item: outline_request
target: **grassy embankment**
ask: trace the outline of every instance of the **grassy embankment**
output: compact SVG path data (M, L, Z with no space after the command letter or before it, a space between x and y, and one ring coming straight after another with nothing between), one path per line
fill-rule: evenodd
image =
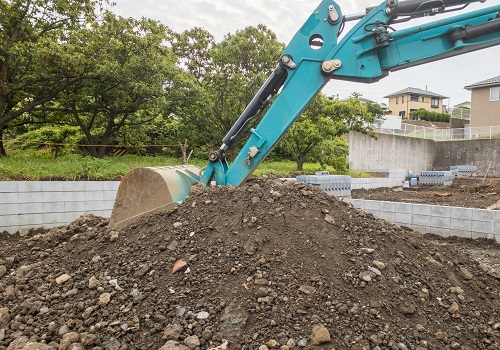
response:
M27 154L18 154L0 158L0 181L21 180L118 180L129 170L136 167L154 166L181 165L180 159L161 157L142 157L129 155L121 157L109 157L102 159L96 159L74 155L57 158L42 158ZM299 173L296 169L296 163L288 161L276 162L266 161L259 166L253 175L258 176L265 174L270 174L280 177L294 177L298 174L313 174L321 167L316 163L308 163L304 165L304 170ZM201 168L207 164L206 160L192 159L190 163ZM355 177L366 175L352 172L348 175ZM334 169L327 169L334 175Z

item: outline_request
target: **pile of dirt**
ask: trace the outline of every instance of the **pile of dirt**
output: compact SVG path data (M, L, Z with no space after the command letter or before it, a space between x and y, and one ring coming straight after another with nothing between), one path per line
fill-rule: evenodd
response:
M500 201L500 178L465 177L467 178L456 178L451 185L444 186L438 185L421 185L404 189L400 187L396 188L359 189L350 191L352 198L360 199L361 198L372 200L400 202L437 205L476 208L485 209Z
M261 177L238 187L197 188L176 210L152 214L119 232L106 232L107 219L86 215L66 227L34 232L26 237L3 234L0 250L0 349L161 349L340 349L366 350L397 349L500 349L500 281L466 253L378 219L303 183ZM173 264L182 268L172 273Z

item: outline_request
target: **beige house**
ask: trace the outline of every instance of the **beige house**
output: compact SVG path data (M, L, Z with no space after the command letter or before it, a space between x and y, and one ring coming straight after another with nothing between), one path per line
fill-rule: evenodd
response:
M500 125L500 76L496 76L496 77L485 80L466 86L464 88L471 91L471 110L470 125L471 127L492 126Z
M388 107L390 112L389 113L393 115L399 115L404 119L408 119L411 112L422 108L429 111L434 111L439 113L443 113L443 101L448 98L448 97L425 90L410 87L383 97L389 99Z

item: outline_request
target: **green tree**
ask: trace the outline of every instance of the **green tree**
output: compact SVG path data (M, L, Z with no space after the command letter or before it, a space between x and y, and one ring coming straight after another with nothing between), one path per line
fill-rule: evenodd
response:
M77 82L82 78L83 68L75 69L73 57L66 43L66 35L69 31L80 28L81 22L94 17L97 8L104 2L92 0L34 0L30 1L14 0L0 0L0 155L5 155L5 151L2 141L3 135L10 122L37 107L52 100L61 91Z
M312 102L292 126L278 146L277 151L287 155L296 161L298 170L302 170L305 161L318 161L322 166L329 165L334 167L341 172L347 170L347 146L341 136L351 131L356 131L375 136L371 126L374 117L367 109L365 105L356 98L351 97L346 101L330 100L320 93Z
M130 129L152 121L162 113L168 113L169 105L167 98L176 74L175 63L177 59L165 43L167 38L166 27L150 19L137 20L118 16L108 11L104 15L102 21L94 22L85 29L70 34L69 39L75 50L74 55L82 60L87 66L86 78L64 89L51 104L35 109L39 111L49 111L71 115L84 134L89 144L88 151L92 157L101 158L105 155L106 145L113 142L113 135L126 125Z
M233 34L227 34L221 43L214 43L212 37L206 32L200 29L184 32L172 46L174 51L180 56L180 61L191 76L177 80L183 84L183 88L177 91L184 102L178 105L178 110L174 113L182 120L183 131L188 139L198 143L198 147L205 145L212 149L219 146L222 139L275 67L280 54L284 50L284 45L277 41L276 35L262 24L256 27L248 27ZM202 64L204 69L198 69Z
M375 116L382 115L384 115L384 111L383 110L379 104L371 101L367 101L366 104L366 105L368 112Z

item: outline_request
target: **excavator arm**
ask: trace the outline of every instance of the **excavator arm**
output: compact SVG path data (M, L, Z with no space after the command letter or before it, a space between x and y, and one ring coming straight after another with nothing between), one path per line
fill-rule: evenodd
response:
M209 163L202 173L201 181L208 185L213 178L219 186L229 184L237 186L247 179L268 154L310 102L331 79L369 83L377 81L394 71L462 54L500 44L500 5L406 29L396 31L391 25L417 17L427 16L451 11L450 7L463 7L473 1L453 0L429 1L415 0L401 1L389 0L376 7L367 9L368 13L360 17L344 17L339 6L331 0L324 0L315 10L293 38L282 54L277 67L224 139L219 150L211 153ZM230 166L226 162L224 153L238 138L248 124L270 101L281 88L280 92L276 97L258 125L250 130L250 137ZM336 42L346 20L359 19L358 23L338 42Z
M311 101L331 79L368 83L375 82L394 71L466 53L500 44L500 5L479 10L405 29L395 30L394 25L419 17L435 15L465 8L470 3L485 0L387 0L378 6L366 9L365 15L344 16L338 4L331 0L323 0L294 36L280 57L278 65L222 141L218 150L211 152L207 166L201 170L191 166L183 167L138 168L131 171L122 179L110 222L110 227L119 227L121 222L129 222L130 218L158 208L173 202L181 202L188 196L190 186L196 183L238 186L248 178L269 153ZM251 128L249 138L232 163L228 164L225 153L247 131L249 122L257 117L262 119L255 128ZM340 36L347 21L358 21L346 35Z

